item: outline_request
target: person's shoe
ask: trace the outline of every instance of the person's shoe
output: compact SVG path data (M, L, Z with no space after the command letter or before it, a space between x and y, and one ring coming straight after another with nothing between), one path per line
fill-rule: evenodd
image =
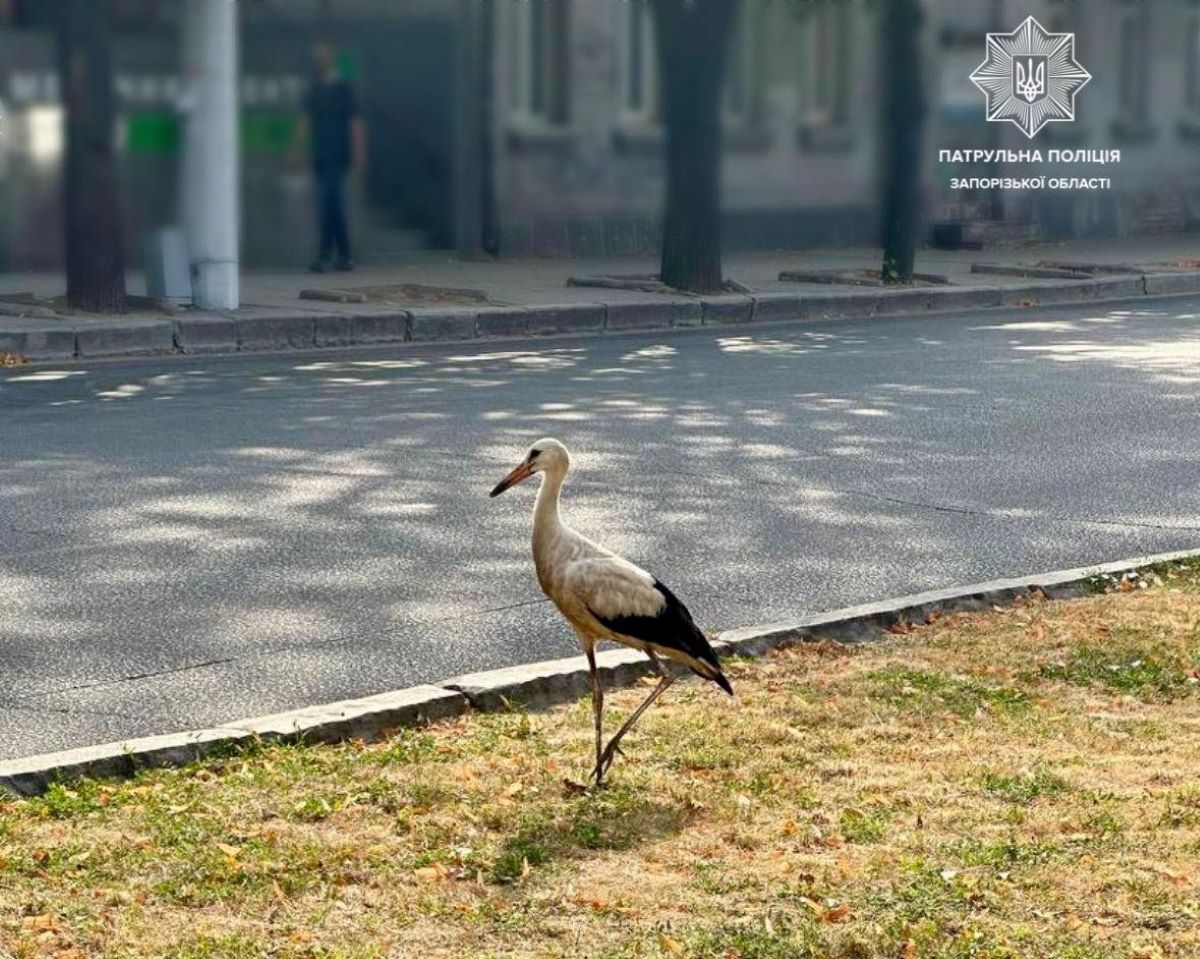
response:
M345 258L337 261L336 268L338 271L349 272L355 270L355 264L350 258Z
M313 273L324 273L328 271L329 266L326 260L318 259L309 266L309 271Z

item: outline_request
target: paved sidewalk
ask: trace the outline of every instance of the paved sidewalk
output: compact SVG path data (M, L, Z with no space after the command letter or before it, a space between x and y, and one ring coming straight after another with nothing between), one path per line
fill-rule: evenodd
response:
M121 316L65 315L0 315L0 349L28 360L181 353L206 353L628 330L715 324L838 318L1005 306L1030 306L1200 291L1200 238L1173 236L975 251L921 250L917 270L945 277L946 284L897 289L856 285L780 280L785 271L873 272L881 261L878 249L841 249L730 255L726 260L726 277L744 287L747 293L701 297L568 285L571 276L652 274L657 268L653 257L588 260L537 259L465 262L443 254L420 254L397 264L367 267L350 274L313 275L305 271L247 272L243 277L243 309L227 313L141 309ZM49 307L64 285L60 274L0 274L0 298L28 292ZM1093 271L1055 276L973 272L973 267L1033 265L1043 263L1129 266L1130 272ZM343 290L360 303L301 298L302 291L318 289L332 296ZM130 274L129 293L144 294L144 277Z

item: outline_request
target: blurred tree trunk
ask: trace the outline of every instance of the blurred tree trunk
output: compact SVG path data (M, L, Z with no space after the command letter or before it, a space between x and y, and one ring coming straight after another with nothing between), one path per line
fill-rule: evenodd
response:
M666 141L666 200L660 280L675 288L698 292L710 292L722 289L720 203L721 112L720 102L728 45L739 0L653 0L656 40Z
M881 276L885 283L911 283L921 224L921 169L920 154L923 137L925 110L920 58L921 0L884 0L880 16L883 88L882 107L881 168L883 172L882 234L883 256Z
M61 90L65 109L65 154L62 179L64 202L64 238L68 303L73 308L98 312L118 312L125 308L126 297L118 175L114 141L115 106L108 32L109 0L59 0L58 57Z

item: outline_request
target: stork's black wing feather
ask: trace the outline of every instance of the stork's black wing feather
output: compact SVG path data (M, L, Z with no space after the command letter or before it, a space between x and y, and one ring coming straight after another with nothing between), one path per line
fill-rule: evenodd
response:
M695 624L689 611L667 586L655 579L654 588L664 597L664 606L657 615L630 615L602 616L591 610L596 619L614 632L640 640L654 647L677 650L696 660L707 669L692 667L696 673L717 683L723 690L732 695L732 688L721 670L719 659L704 634Z

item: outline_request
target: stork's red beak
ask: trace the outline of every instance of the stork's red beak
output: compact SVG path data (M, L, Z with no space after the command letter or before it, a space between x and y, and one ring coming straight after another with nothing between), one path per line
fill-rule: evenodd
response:
M527 463L522 462L503 478L491 491L489 495L491 498L497 496L513 486L518 484L533 475L533 471Z

